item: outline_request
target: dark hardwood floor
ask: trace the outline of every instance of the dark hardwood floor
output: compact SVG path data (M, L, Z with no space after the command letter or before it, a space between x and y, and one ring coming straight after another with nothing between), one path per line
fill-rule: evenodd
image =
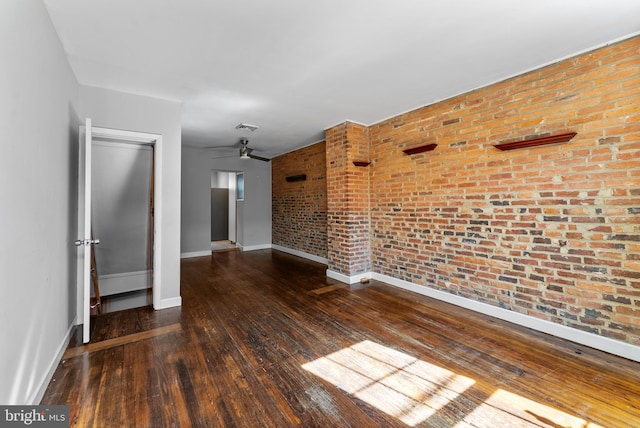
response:
M524 426L561 427L640 427L640 364L445 304L377 282L347 286L325 277L325 266L276 251L265 250L250 252L226 252L182 261L182 307L153 312L147 307L95 316L91 343L84 346L73 340L55 373L41 404L69 404L72 426L207 427L373 427L377 426L478 427Z

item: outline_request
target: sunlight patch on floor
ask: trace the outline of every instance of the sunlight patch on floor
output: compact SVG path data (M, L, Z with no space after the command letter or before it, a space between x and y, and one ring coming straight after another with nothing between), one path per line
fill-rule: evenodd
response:
M478 392L462 398L463 393L475 384L475 380L371 341L366 340L303 365L304 369L327 381L346 392L410 426L415 426L426 421L446 406L450 407L449 412L459 413L452 417L457 420L456 426L539 426L562 427L599 427L582 419L501 389L490 390L491 394L485 401L475 400L484 393ZM459 406L468 407L466 416L454 410Z
M513 424L514 416L522 419L526 419L539 426L544 426L570 428L602 428L600 425L594 424L551 407L528 399L513 393L498 388L491 396L477 407L471 414L464 418L464 422L473 426L488 419L500 424Z
M438 410L474 384L473 380L450 371L370 341L364 341L303 365L303 368L333 384L337 387L411 426L415 426L428 418Z

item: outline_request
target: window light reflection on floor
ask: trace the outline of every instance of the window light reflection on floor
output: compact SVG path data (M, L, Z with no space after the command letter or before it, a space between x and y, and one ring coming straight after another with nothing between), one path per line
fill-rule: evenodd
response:
M582 419L545 405L525 398L513 393L498 388L491 396L482 403L469 415L464 420L471 425L477 424L490 418L493 421L500 417L497 421L500 425L505 425L514 426L513 421L516 417L516 415L520 415L519 420L528 414L530 422L528 425L558 427L603 428L599 425L588 422Z
M320 377L369 404L411 426L415 426L428 418L474 383L472 379L458 375L450 371L417 359L406 354L370 341L364 341L303 365L303 368Z
M446 405L457 399L468 389L475 384L474 380L438 366L418 359L384 346L366 340L303 365L304 369L329 382L346 392L410 426L418 425L433 416ZM581 419L500 389L492 391L488 399L478 405L458 422L464 426L479 424L483 427L488 420L511 426L523 426L543 422L556 424L565 427L596 427Z

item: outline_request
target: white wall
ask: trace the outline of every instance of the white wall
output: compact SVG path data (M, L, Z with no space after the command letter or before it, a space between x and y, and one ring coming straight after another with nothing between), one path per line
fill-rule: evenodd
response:
M180 305L180 225L181 137L181 103L130 94L94 87L80 86L80 119L91 118L93 126L157 134L163 135L162 162L162 253L162 269L160 273L162 280L161 307Z
M38 402L66 344L74 320L76 292L75 281L76 240L77 192L78 86L43 3L38 0L2 0L0 7L0 114L0 404L31 404Z
M245 172L245 200L238 202L237 244L246 249L271 247L271 163L250 159L231 158L213 159L214 153L210 151L183 146L182 153L182 216L181 251L183 255L201 255L210 250L210 190L212 170Z
M229 189L229 172L211 171L211 188L220 188Z

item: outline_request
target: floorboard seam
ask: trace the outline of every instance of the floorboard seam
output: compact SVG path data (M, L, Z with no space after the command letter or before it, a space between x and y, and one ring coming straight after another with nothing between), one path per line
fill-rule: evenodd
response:
M170 324L170 325L150 330L110 339L72 348L67 349L63 355L63 359L72 358L87 353L91 353L148 339L175 332L181 331L181 323Z

